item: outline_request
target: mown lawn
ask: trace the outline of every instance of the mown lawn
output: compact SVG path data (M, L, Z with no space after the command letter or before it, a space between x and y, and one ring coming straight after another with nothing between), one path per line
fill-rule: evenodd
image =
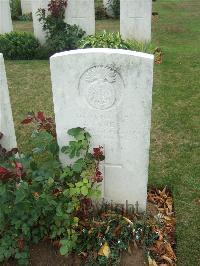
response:
M200 4L199 0L172 0L166 1L162 0L158 0L154 4L154 11L159 12L159 17L153 24L153 41L155 45L162 47L164 54L164 60L162 65L155 66L153 98L153 109L151 143L149 185L156 186L163 186L167 185L173 190L177 221L177 243L178 265L191 266L196 266L200 265L200 178L199 118L199 102L200 44ZM7 73L17 137L19 147L25 151L28 147L29 141L27 135L28 129L21 125L20 122L29 110L37 111L41 110L45 111L48 115L53 115L53 109L50 78L49 65L48 61L7 61L6 64ZM108 21L98 21L96 26L98 31L105 29L114 31L119 29L119 22L110 20ZM32 31L31 23L16 22L15 29Z

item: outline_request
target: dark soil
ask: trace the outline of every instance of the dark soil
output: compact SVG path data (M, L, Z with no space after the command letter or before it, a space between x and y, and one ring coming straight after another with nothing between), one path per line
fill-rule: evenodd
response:
M83 264L79 257L73 254L69 256L63 256L59 255L58 251L48 242L44 241L46 242L42 242L36 246L31 247L30 252L30 265L33 266L82 266ZM121 266L144 266L144 260L143 251L140 249L135 249L131 251L131 255L127 253L122 254L121 262ZM3 262L2 266L16 266L17 264L12 260L9 261L4 263Z
M74 254L73 254L69 256L61 256L58 251L58 250L53 247L50 242L44 241L35 246L31 246L30 251L30 265L33 266L80 266L84 265L80 258ZM132 247L129 251L129 253L123 253L121 257L121 266L142 266L146 265L145 262L143 251L142 249ZM157 211L154 205L155 204L148 203L147 208L147 212L148 214L153 216L157 214ZM13 260L9 260L9 261L4 263L0 265L5 266L15 266L17 265L15 261Z

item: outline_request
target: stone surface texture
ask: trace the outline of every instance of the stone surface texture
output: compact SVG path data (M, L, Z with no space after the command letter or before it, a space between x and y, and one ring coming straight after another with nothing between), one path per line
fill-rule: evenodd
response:
M87 35L95 34L95 9L94 0L68 0L68 4L66 9L65 18L66 23L73 25L75 24L79 26L85 31Z
M152 0L122 0L120 4L120 31L123 38L128 39L134 39L139 41L146 42L151 40L151 28L152 6Z
M13 29L11 15L9 0L0 0L0 34L8 33L12 31Z
M48 6L49 0L31 0L32 8L33 23L34 33L35 37L39 40L41 44L44 44L46 39L45 33L42 28L42 24L43 23L39 22L39 18L37 14L36 14L39 8L43 8L47 10Z
M5 69L3 56L4 55L0 54L0 130L4 135L3 139L0 140L1 145L5 148L9 150L17 147L15 132L13 120L11 107L9 94L7 82Z
M106 158L102 166L105 178L102 187L103 197L108 201L112 200L116 203L125 204L126 200L131 204L139 203L139 210L145 210L146 206L146 200L148 173L151 115L153 71L153 55L129 51L98 48L100 49L88 49L71 51L56 54L50 58L53 97L58 141L60 147L66 145L70 139L67 135L67 130L76 127L84 127L92 134L92 147L103 146ZM60 159L64 164L66 161L66 156L60 153Z
M32 7L31 0L21 0L21 4L22 14L25 14L33 12L32 11Z

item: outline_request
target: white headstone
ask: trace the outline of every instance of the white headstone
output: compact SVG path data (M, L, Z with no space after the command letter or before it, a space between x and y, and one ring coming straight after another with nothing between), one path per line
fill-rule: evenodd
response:
M12 23L10 7L9 0L0 0L0 34L8 33L12 31L13 30Z
M0 54L0 132L4 134L4 138L0 141L3 147L9 150L17 147L15 132L13 120L11 107L7 82L5 69L3 56L4 55Z
M25 14L33 12L32 11L32 9L31 0L21 0L21 4L22 14Z
M105 178L103 186L103 197L107 200L112 200L117 203L125 203L127 199L129 204L134 204L138 201L140 210L144 210L146 206L146 200L148 173L150 136L153 69L153 56L148 54L122 50L106 49L88 49L71 51L55 54L50 60L53 96L58 141L60 148L68 143L69 139L66 133L68 129L76 127L85 127L92 136L92 146L96 148L99 144L104 147L106 157L104 167L104 174ZM63 163L67 161L65 155L60 154L60 158Z
M123 38L128 39L133 39L144 42L152 40L151 39L151 28L152 6L152 0L122 0L120 4L120 31Z
M34 33L35 37L39 40L41 44L44 44L46 40L46 33L43 31L42 24L39 20L39 16L37 14L38 9L41 8L45 9L46 11L48 8L48 6L49 0L31 0L32 8L33 23Z
M112 0L103 0L103 5L105 9L108 16L113 17L114 17L113 11L111 7Z
M68 4L66 9L65 18L66 23L73 25L75 24L79 26L85 31L87 35L95 34L95 9L94 0L68 0Z

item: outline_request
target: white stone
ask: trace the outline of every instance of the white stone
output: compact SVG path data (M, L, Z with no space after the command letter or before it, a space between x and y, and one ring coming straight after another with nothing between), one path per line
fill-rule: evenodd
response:
M9 0L0 0L0 34L8 33L12 31L13 29L11 15Z
M33 12L32 11L32 9L31 0L21 0L21 4L22 14L25 14Z
M13 120L11 107L9 94L7 82L5 69L3 56L4 55L0 54L0 130L4 135L3 139L0 140L1 145L5 148L9 150L17 147L15 132Z
M138 41L146 42L151 40L151 27L152 5L152 0L122 0L120 6L120 31L123 38L128 39L134 39Z
M39 8L44 8L46 11L48 8L48 6L49 0L31 0L32 8L33 23L34 33L35 37L39 40L41 44L44 44L46 40L46 33L43 31L42 24L39 20L39 15L38 17L37 12Z
M107 200L112 200L117 203L124 203L127 199L129 204L134 204L138 201L140 210L145 210L147 189L150 136L153 70L153 55L124 50L100 49L91 49L77 50L55 54L50 60L53 96L57 133L58 143L60 147L65 146L68 142L67 130L76 127L85 127L92 136L92 146L96 147L99 145L104 146L106 158L104 168L105 179L103 185L103 197ZM66 162L66 156L60 153L60 158L63 164Z
M87 35L95 34L95 9L94 0L68 0L68 3L65 14L65 19L66 23L73 25L75 24L79 26L85 31Z

